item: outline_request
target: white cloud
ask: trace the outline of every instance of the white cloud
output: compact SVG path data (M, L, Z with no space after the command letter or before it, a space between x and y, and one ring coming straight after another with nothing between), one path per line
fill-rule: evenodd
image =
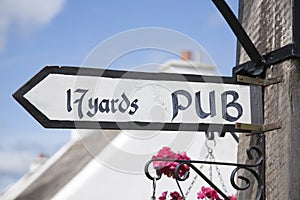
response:
M33 134L29 135L28 139L26 140L13 137L3 136L3 139L0 134L0 188L0 196L3 189L10 184L15 182L26 173L27 173L31 164L33 160L37 159L39 154L42 153L47 156L51 155L59 149L66 141L67 135L66 138L58 137L46 137L45 135L37 134Z
M66 1L67 0L7 0L0 0L0 53L4 51L6 42L8 38L8 33L9 29L12 24L16 24L20 29L23 29L33 25L38 26L44 25L50 22L62 9Z
M0 152L0 160L4 161L0 163L0 174L22 174L26 172L28 170L30 162L34 159L33 158L37 157L33 152L29 152L23 151L24 152L15 151L13 152Z
M0 162L0 196L2 191L9 185L15 182L27 172L31 163L33 159L37 157L36 154L30 151L0 151L0 160L3 162Z

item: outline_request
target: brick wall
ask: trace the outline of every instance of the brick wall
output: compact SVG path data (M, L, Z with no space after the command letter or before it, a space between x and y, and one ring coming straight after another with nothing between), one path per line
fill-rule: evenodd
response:
M297 60L289 60L282 63L269 67L266 73L266 78L283 76L283 81L278 84L266 87L264 90L264 118L265 124L277 122L282 122L282 129L266 133L266 199L275 200L280 199L291 199L300 200L300 133L299 129L300 123L300 71L300 62ZM240 0L240 11L239 16L243 26L262 55L292 42L292 0ZM246 158L245 154L245 150L250 143L254 143L255 138L241 136L240 140L238 158L239 162L245 162ZM254 199L253 193L255 192L255 187L248 191L239 193L238 200L245 200ZM238 48L237 60L240 63L250 60L242 48Z

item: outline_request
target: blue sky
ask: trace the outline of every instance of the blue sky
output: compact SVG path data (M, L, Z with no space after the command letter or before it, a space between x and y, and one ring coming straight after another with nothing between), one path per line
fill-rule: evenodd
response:
M39 125L12 97L13 93L41 69L46 65L63 65L80 66L93 48L110 37L121 32L137 28L150 27L158 27L170 29L180 32L192 38L206 49L217 66L222 75L230 76L232 68L235 64L235 54L236 40L233 34L213 4L210 0L192 0L188 1L166 0L161 1L156 0L148 1L135 0L127 1L98 1L94 0L86 1L48 0L1 0L0 5L0 75L1 81L0 92L0 190L15 181L27 171L29 162L41 152L51 156L58 148L68 141L70 130L48 130ZM125 69L130 69L134 66L145 62L149 62L149 52L143 52L120 60L114 68ZM166 57L150 52L153 62L163 62ZM228 0L229 5L236 13L238 0Z

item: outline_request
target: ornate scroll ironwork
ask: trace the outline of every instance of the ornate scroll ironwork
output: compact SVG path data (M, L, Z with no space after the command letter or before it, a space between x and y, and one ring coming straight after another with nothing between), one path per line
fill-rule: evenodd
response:
M175 162L180 163L176 167L174 177L177 183L182 196L184 197L182 190L178 181L185 181L189 176L189 172L187 172L182 176L179 175L179 170L182 165L187 165L203 179L207 183L220 194L224 199L229 200L229 197L210 180L205 174L201 172L201 170L196 167L196 164L209 165L232 166L237 167L231 172L230 182L233 187L238 191L245 190L249 189L254 182L248 177L242 174L238 174L239 170L244 170L248 172L253 175L257 184L257 193L255 199L259 200L263 199L264 193L264 172L258 172L259 168L264 170L264 149L262 149L257 146L250 146L246 151L247 156L250 162L251 161L255 163L251 164L236 163L224 162L217 162L197 160L183 160L161 159L153 159L147 162L145 166L145 175L151 180L158 180L162 177L162 173L160 169L155 169L156 173L156 176L152 176L149 171L150 164L156 161L164 161ZM258 139L264 144L264 134L260 133ZM242 183L236 183L239 179Z

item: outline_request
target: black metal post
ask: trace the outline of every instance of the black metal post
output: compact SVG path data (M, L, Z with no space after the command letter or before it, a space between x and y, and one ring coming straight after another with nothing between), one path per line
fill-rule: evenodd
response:
M225 19L232 30L243 47L252 61L258 65L264 65L265 61L265 60L258 51L246 32L232 11L228 5L224 0L212 0L213 2L216 6Z

